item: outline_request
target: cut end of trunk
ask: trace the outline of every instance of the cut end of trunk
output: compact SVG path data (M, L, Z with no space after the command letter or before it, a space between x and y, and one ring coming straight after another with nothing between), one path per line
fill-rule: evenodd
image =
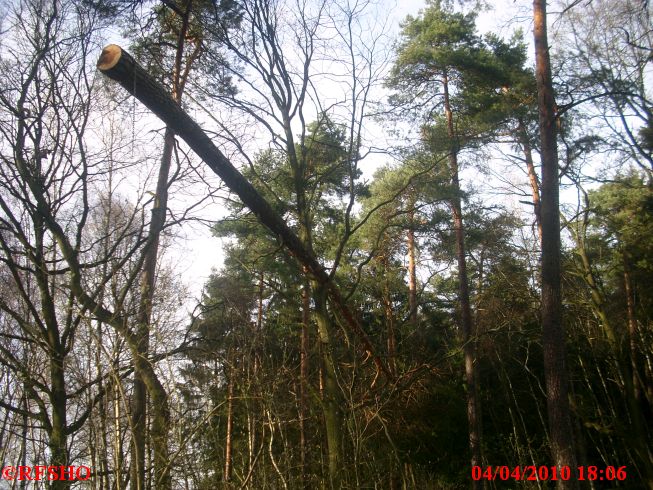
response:
M109 70L115 66L121 58L122 52L121 47L115 44L110 44L105 47L102 52L99 58L96 67L101 71L105 71Z

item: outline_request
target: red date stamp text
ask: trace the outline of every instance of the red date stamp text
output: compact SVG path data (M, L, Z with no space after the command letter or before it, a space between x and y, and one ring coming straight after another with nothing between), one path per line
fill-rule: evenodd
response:
M559 467L553 466L540 466L530 465L513 467L504 465L492 466L472 466L472 480L503 481L511 480L520 481L555 481L559 480L598 481L606 481L625 480L627 476L627 466L595 466L591 465L572 468L568 466Z

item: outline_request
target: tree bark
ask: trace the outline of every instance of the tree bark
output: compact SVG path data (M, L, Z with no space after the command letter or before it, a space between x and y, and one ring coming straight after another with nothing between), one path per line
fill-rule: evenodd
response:
M45 220L38 212L33 215L35 237L36 241L34 262L38 267L36 279L40 295L42 320L46 327L44 337L48 347L48 359L50 375L50 384L49 397L51 405L51 412L49 424L47 424L48 434L48 445L50 452L50 464L58 466L68 466L67 400L65 363L66 355L66 350L63 344L55 308L55 300L51 293L49 271L44 250ZM51 485L54 490L68 488L71 483L64 481L56 481Z
M634 452L638 457L643 478L649 489L653 490L653 452L651 448L642 401L641 380L638 374L637 347L635 339L637 334L637 327L634 308L634 300L627 258L624 253L623 261L624 271L623 275L627 306L628 340L628 347L622 350L620 345L615 346L619 349L616 354L621 362L626 394L632 423L632 439ZM623 351L627 349L627 354Z
M21 401L23 408L26 412L22 416L21 444L20 449L20 456L19 461L22 466L27 466L27 454L28 432L28 417L27 412L29 404L27 396L23 394ZM20 486L21 490L25 490L27 487L27 480L22 480ZM3 433L5 428L3 427ZM25 385L22 386L25 388ZM0 444L2 444L1 440Z
M521 119L518 122L518 126L517 130L518 134L518 138L523 150L528 175L531 188L534 209L534 213L540 246L542 242L541 208L540 197L540 184L537 175L532 155L532 149L525 125Z
M48 443L51 454L50 457L50 464L57 466L68 466L68 460L67 435L66 416L67 400L65 385L64 356L60 352L54 351L50 356L51 393L50 397L52 405L51 426ZM52 490L70 488L70 482L62 481L56 481L52 483Z
M327 310L327 290L325 285L313 281L311 286L314 305L314 312L320 344L321 363L324 376L324 396L322 400L327 439L328 465L331 488L337 489L341 486L342 441L342 433L343 429L342 414L340 410L341 402L340 391L337 380L336 364L333 355L333 348L331 336L331 325Z
M460 190L458 160L458 146L449 96L448 77L445 73L443 80L444 105L448 134L452 145L449 156L450 174L454 197L449 202L453 218L456 243L456 252L458 271L459 296L463 350L465 369L465 378L467 386L467 410L469 441L472 467L482 465L480 406L478 395L476 364L476 345L470 298L466 264L465 233L462 212L462 204L460 196ZM482 482L474 480L471 485L475 488L482 488Z
M378 371L383 372L388 380L393 378L387 367L376 354L369 338L344 301L339 290L323 267L316 258L290 229L286 223L211 141L200 127L143 68L139 66L129 54L116 45L110 45L105 47L96 65L100 71L117 82L153 112L190 146L193 150L224 182L275 236L281 241L291 254L304 266L320 285L325 285L329 298L346 325L359 340L363 347L373 359Z
M152 210L148 239L149 246L146 250L141 280L140 302L137 320L138 324L136 332L138 345L138 354L146 359L149 351L149 340L152 318L152 307L154 295L156 269L158 258L160 235L165 225L168 197L169 177L175 141L174 133L168 126L165 131L163 149ZM134 374L134 389L132 401L132 428L134 435L132 466L132 481L137 482L137 489L145 488L145 459L147 392L142 373L136 368ZM167 453L169 420L167 402L167 393L155 394L156 399L165 400L165 406L152 406L153 428L157 428L159 440L153 441L155 466L154 470L155 478L161 488L170 488L169 462L162 458ZM180 13L181 24L177 37L177 42L171 89L172 97L179 105L184 89L196 51L191 55L182 73L182 67L191 10L193 2L189 1L186 5L184 12Z
M634 396L638 404L641 402L642 391L640 385L640 380L638 375L637 348L637 322L635 314L635 304L630 275L630 270L627 257L623 253L623 270L624 288L626 299L628 327L629 353L630 361L632 372L632 377Z
M395 322L394 314L392 308L392 304L389 281L388 278L389 267L387 255L385 253L381 259L385 278L382 295L382 299L384 307L387 336L387 348L388 364L393 373L397 373L396 362L396 345Z
M230 372L228 381L227 398L227 415L225 441L225 456L223 481L227 482L231 481L232 457L233 418L233 407L234 387L235 379L233 363L233 355L229 355L231 363L230 363L229 368Z
M409 286L409 319L414 327L417 323L417 289L416 266L416 254L414 222L415 216L414 203L414 199L411 198L410 203L410 207L408 216L409 222L407 233L407 245L409 262L408 266Z
M158 256L160 234L165 224L168 195L168 179L174 145L174 134L170 129L166 129L164 140L164 146L158 178L149 231L148 241L149 247L146 252L141 280L141 294L136 331L138 355L146 360L149 350L149 340L154 292L156 268ZM132 399L132 418L133 442L132 446L133 456L131 477L139 489L145 489L145 460L147 391L143 376L139 370L135 370L134 377L134 389ZM156 479L161 482L169 480L167 474L168 461L164 462L156 456L156 448L167 444L167 433L160 433L161 440L155 444L155 465L158 461L159 465L155 470ZM153 406L153 417L164 417L156 422L157 427L166 427L170 424L165 415L168 411L167 406L159 407ZM161 393L156 396L167 404L167 393Z
M300 479L302 488L306 488L307 482L307 466L306 427L305 423L308 403L307 399L308 373L309 330L310 322L310 282L306 278L302 290L302 320L300 344L300 379L299 402L300 449Z
M121 412L121 397L122 393L118 383L114 383L113 416L114 431L113 436L113 454L115 474L114 487L117 490L121 490L126 487L126 483L123 480L123 474L122 474L124 454L120 428Z
M542 178L541 195L542 243L541 285L542 291L542 337L547 396L550 442L553 463L559 468L565 466L576 468L576 461L569 403L565 345L565 332L562 323L562 310L560 272L560 237L558 160L556 134L556 126L557 120L551 74L546 17L546 0L533 0L534 18L534 36L541 147ZM572 478L566 481L558 480L558 489L579 488L576 479Z

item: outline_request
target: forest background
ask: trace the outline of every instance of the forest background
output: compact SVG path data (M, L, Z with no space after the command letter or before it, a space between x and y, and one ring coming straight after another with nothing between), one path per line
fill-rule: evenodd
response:
M173 489L549 487L556 467L558 488L653 488L653 239L653 135L651 6L642 0L597 0L553 2L494 4L430 0L408 18L386 2L342 0L17 0L2 2L0 54L0 457L4 466L87 465L94 471L89 483L4 481L9 488ZM137 101L143 79L128 76L124 89L97 70L112 76L111 52L124 64L133 56L171 101L201 123L223 167L233 164L252 185L226 184L173 131ZM473 466L545 467L538 480L474 478ZM188 279L187 256L206 229L216 238L200 257L203 271ZM480 28L480 19L493 18L494 33ZM125 50L104 50L108 41L119 42ZM573 477L559 478L566 466Z

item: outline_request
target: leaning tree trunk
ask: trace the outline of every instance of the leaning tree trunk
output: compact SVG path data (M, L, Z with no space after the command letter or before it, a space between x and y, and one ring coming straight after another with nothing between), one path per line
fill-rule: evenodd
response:
M546 18L546 0L534 0L534 35L541 147L542 180L541 191L542 260L541 267L542 309L542 341L543 345L551 453L554 464L559 468L565 466L576 468L576 461L569 403L565 345L565 334L562 319L560 248L559 187L556 129L557 120L551 74ZM557 482L558 489L569 489L578 487L576 480L572 478L566 481L561 479Z
M206 163L258 218L260 222L272 232L319 284L324 285L331 303L342 319L344 324L357 337L363 348L373 360L378 371L383 372L387 379L393 378L387 367L376 354L369 338L344 301L338 288L311 251L307 249L301 241L269 204L218 149L200 127L143 68L139 66L129 54L116 45L105 46L97 64L98 69L109 77L117 81L130 93L151 110L191 147L196 154Z

